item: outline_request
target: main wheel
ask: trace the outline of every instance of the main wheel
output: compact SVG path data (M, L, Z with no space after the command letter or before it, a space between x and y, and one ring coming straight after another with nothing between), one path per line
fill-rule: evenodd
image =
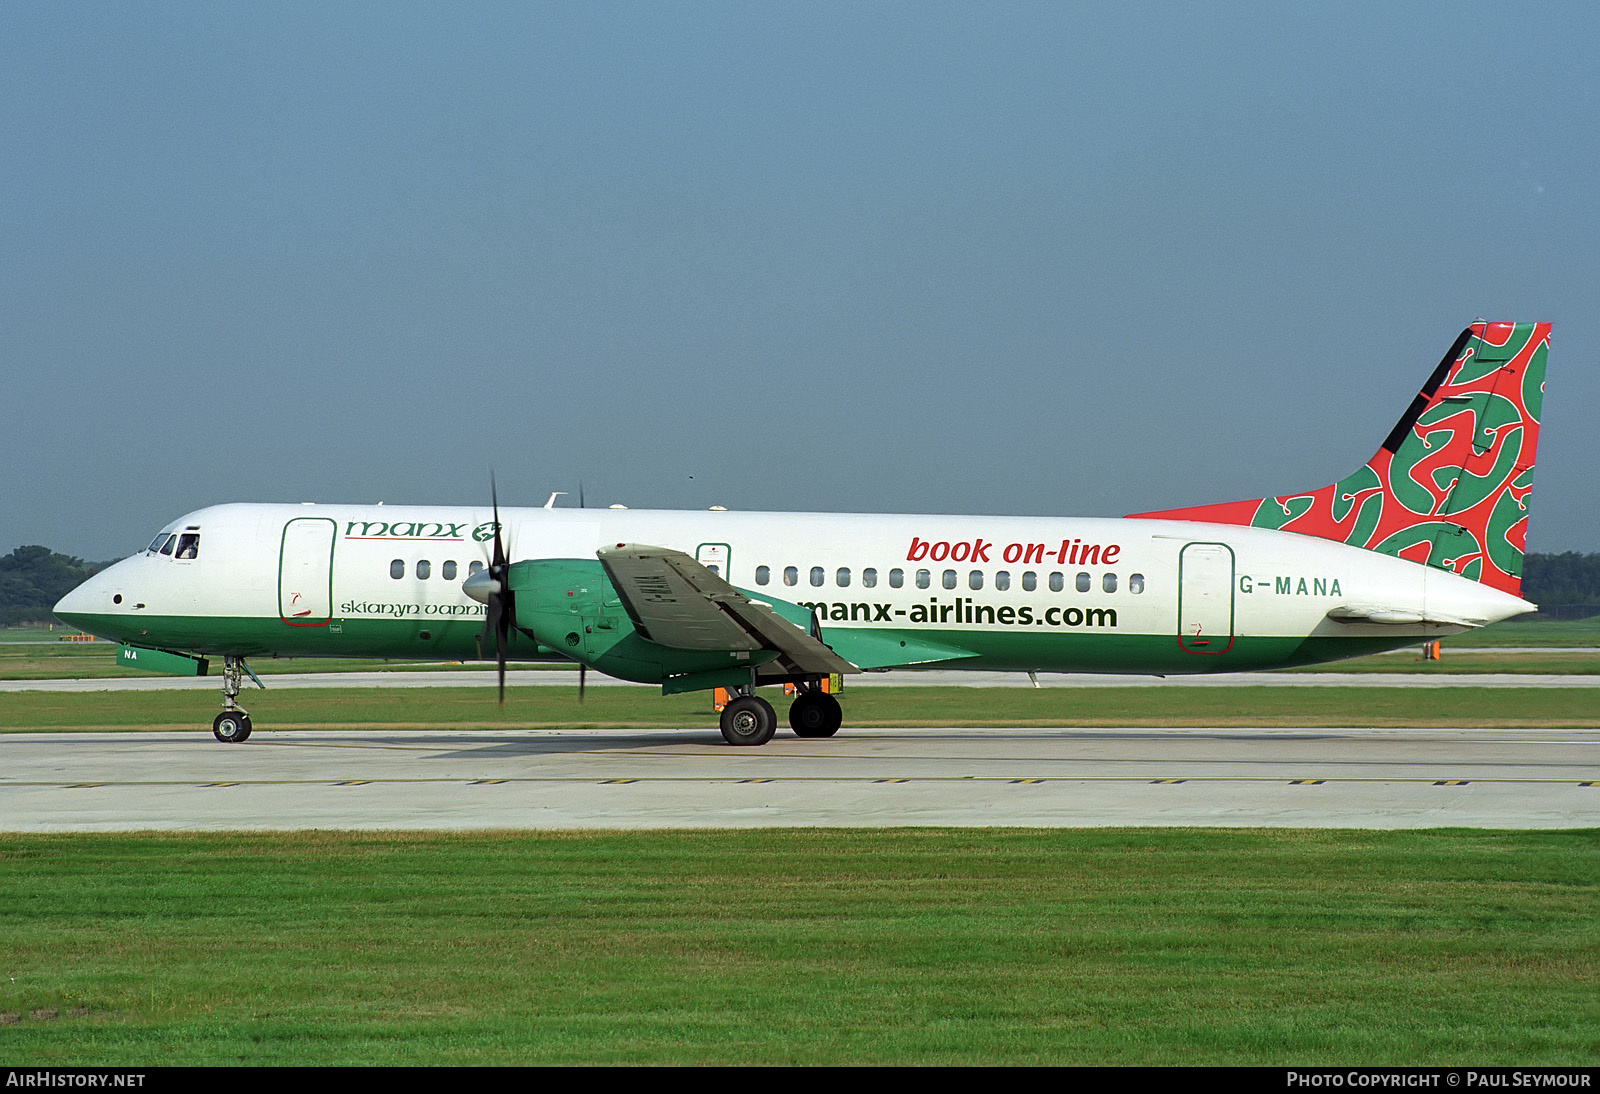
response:
M226 743L241 743L249 738L251 731L251 721L248 714L238 711L225 711L217 716L213 724L213 733L217 740Z
M832 695L822 692L812 691L803 693L796 698L790 707L789 718L790 724L797 736L804 738L824 738L833 736L842 725L842 708Z
M741 746L763 745L772 738L776 727L776 717L772 706L760 697L750 695L733 698L724 708L721 714L720 723L722 735L729 744Z

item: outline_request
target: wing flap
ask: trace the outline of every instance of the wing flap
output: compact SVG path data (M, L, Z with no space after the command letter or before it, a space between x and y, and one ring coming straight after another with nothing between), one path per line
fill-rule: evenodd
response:
M676 649L748 651L775 649L791 671L800 674L856 673L862 670L778 614L771 606L754 601L682 551L636 544L622 544L597 550L597 556L635 626L648 640Z

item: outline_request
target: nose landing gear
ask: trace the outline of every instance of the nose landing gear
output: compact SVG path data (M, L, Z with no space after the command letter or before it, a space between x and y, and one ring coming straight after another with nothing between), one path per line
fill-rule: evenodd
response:
M251 719L247 712L240 710L233 711L225 711L217 716L213 724L213 733L217 740L224 743L243 743L251 734Z
M223 659L223 710L213 722L213 733L218 741L231 744L243 743L251 735L252 725L249 713L237 704L236 699L242 689L243 673L248 672L259 687L265 687L239 656L225 655Z

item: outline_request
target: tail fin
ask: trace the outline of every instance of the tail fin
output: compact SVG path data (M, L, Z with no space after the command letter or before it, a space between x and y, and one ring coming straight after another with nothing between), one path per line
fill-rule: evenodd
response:
M1246 501L1132 515L1267 527L1330 539L1447 570L1509 593L1520 596L1526 526L1539 425L1550 323L1476 323L1464 330L1374 456L1354 474L1316 491Z

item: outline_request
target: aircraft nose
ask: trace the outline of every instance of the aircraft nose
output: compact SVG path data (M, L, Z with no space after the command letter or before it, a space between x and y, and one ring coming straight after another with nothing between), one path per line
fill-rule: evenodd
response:
M90 633L99 633L110 618L121 614L127 606L120 603L122 598L118 590L122 583L123 574L117 572L118 564L92 576L64 596L55 604L53 611L57 618Z
M85 625L89 617L104 600L104 584L101 580L101 575L94 575L66 594L54 605L53 612L60 620L87 630Z

